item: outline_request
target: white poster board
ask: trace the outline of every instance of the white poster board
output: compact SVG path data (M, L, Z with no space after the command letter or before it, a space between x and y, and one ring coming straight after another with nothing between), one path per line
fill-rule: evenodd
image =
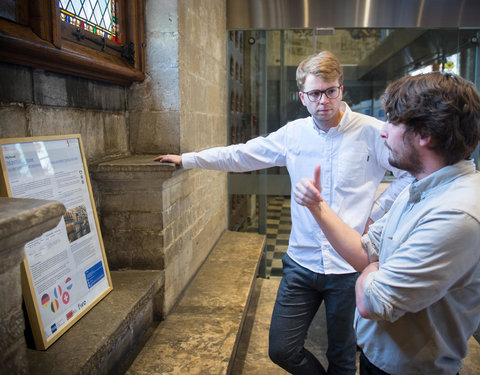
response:
M107 294L112 290L112 286L83 150L80 135L6 139L0 139L0 159L3 178L2 195L10 197L55 200L64 204L67 211L56 227L25 245L25 257L22 268L22 290L35 343L36 349L46 349Z

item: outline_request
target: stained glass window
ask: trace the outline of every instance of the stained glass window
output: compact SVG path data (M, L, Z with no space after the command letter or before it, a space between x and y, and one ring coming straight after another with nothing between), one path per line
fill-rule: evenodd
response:
M118 21L115 10L115 0L59 0L59 5L61 16L61 20L68 23L105 38L120 43L118 36Z

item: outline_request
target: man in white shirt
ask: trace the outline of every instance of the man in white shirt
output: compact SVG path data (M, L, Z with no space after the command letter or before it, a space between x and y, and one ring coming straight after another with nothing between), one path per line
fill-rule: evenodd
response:
M356 303L358 311L355 322L358 343L362 350L360 357L360 375L416 374L457 375L467 352L467 342L480 324L480 174L470 156L480 141L480 97L473 83L455 75L435 72L396 80L388 87L384 96L384 105L388 118L381 135L390 151L390 162L398 168L409 171L415 178L409 188L402 191L387 214L371 226L363 237L342 221L322 198L320 166L315 167L314 179L303 178L295 188L295 200L301 205L308 207L318 224L336 250L356 269L362 272L356 283Z
M300 100L312 116L293 121L265 137L258 137L245 143L177 155L161 155L153 159L163 162L173 162L187 169L194 168L213 169L234 172L242 172L277 166L287 167L293 189L301 178L311 174L316 164L322 164L323 196L337 213L359 233L363 233L370 222L379 219L389 208L395 198L412 179L407 173L392 168L388 162L388 150L379 136L383 123L372 117L353 112L342 99L343 89L343 71L337 58L327 50L307 58L298 65L296 77ZM329 361L328 374L355 374L356 344L353 327L355 284L358 274L331 246L307 209L299 205L292 199L291 211L292 226L287 253L283 259L283 273L271 321L269 354L272 360L286 370L294 374L326 374L325 370L317 359L303 347L308 329L321 303L325 301L327 317L328 347L326 355ZM392 170L397 179L374 203L376 191L387 169Z

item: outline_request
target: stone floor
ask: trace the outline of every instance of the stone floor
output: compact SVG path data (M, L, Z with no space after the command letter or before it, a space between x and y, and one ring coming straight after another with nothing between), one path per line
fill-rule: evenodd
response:
M233 366L231 375L282 375L287 373L271 362L268 356L268 333L272 311L280 278L262 279L258 278L256 283L255 292L252 298L241 339ZM324 354L326 349L325 311L321 308L314 320L310 329L306 347L319 358L322 364L326 367L327 361ZM464 368L460 371L460 375L480 375L480 344L472 337L469 343L469 353L464 362Z

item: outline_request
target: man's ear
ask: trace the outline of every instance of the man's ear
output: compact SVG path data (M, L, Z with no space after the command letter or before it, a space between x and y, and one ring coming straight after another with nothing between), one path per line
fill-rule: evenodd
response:
M421 136L420 134L419 139L419 145L423 147L427 147L430 148L435 145L434 144L433 138L430 135L426 136Z
M299 91L299 96L301 101L304 106L306 106L305 101L305 96L303 92Z

